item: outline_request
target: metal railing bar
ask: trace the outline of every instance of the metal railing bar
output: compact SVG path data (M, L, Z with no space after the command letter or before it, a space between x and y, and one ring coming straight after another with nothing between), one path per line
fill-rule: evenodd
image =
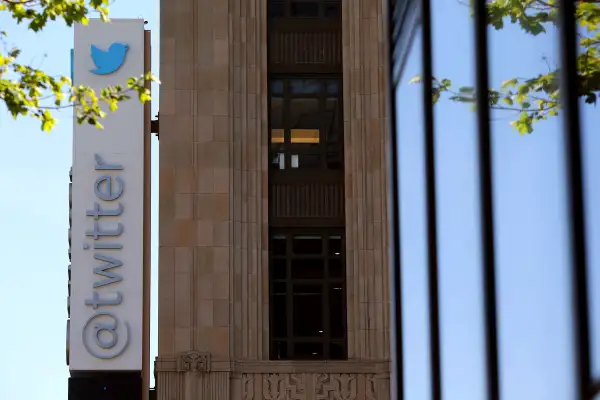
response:
M422 46L423 101L424 135L426 199L427 220L428 284L429 319L430 360L431 378L431 400L441 400L442 396L440 339L438 265L438 247L436 197L435 142L435 134L433 104L433 58L431 8L431 0L421 0Z
M398 400L404 400L403 382L404 370L403 347L402 301L401 250L399 192L398 156L397 151L398 147L396 111L395 80L393 63L396 43L389 40L388 45L388 60L387 64L388 84L388 120L390 125L388 131L389 138L387 150L387 167L390 174L387 196L388 214L390 218L389 231L389 262L391 307L390 311L391 321L390 343L391 363L390 384L391 396ZM394 7L398 1L388 0L387 25L389 37L392 37L395 27L393 14L395 13Z
M600 395L600 380L597 380L591 384L588 393L588 400L595 400L596 396Z
M559 21L560 52L562 63L560 85L562 106L564 110L564 124L563 129L565 150L566 178L568 189L568 206L572 294L574 339L575 372L577 381L577 398L581 400L587 399L589 388L591 382L588 291L587 280L587 265L585 211L583 180L579 100L577 93L578 84L577 63L577 21L575 21L575 2L571 0L561 0L559 4L558 23Z
M487 11L485 0L475 0L474 5L475 33L476 89L477 124L478 134L478 162L479 168L481 211L483 283L486 357L487 395L487 400L500 400L500 395L498 353L497 325L496 280L493 205L491 134L490 125L490 111L488 103L489 89L488 36Z

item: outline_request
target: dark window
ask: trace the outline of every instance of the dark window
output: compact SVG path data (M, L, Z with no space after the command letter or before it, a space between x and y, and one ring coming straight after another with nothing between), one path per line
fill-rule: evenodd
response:
M337 19L341 19L341 0L269 0L268 4L269 14L270 18L274 19L283 18L302 18Z
M285 2L281 0L272 0L274 1L270 1L268 6L269 10L269 14L270 18L274 19L277 18L281 18L285 16Z
M307 18L315 18L319 17L319 1L292 1L291 6L291 13L290 13L292 17Z
M341 19L341 2L337 1L330 1L325 3L325 7L324 14L325 18L330 19Z
M337 77L277 77L270 80L270 130L271 152L271 168L277 170L300 169L318 169L341 170L343 166L343 142L341 96L341 79Z
M346 328L346 302L343 239L341 232L324 229L315 229L308 231L294 231L278 232L271 235L270 279L271 285L270 317L271 323L271 359L347 359Z

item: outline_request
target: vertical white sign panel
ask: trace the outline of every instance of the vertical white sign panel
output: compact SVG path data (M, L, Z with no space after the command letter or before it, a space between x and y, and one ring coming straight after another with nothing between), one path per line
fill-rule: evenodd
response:
M74 123L73 146L72 220L72 239L71 312L69 340L70 356L69 368L73 371L125 371L142 369L143 306L143 260L144 108L133 92L132 99L121 103L116 113L110 113L103 123L104 131L88 125ZM121 85L125 87L128 78L144 74L144 21L140 19L103 22L91 19L88 26L76 25L73 70L74 83L89 86L98 91L110 85Z

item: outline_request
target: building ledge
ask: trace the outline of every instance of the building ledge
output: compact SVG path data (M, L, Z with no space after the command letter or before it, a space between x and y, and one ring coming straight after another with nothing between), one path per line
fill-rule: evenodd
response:
M186 372L190 371L207 372L230 372L239 374L250 373L324 373L347 374L384 374L390 371L390 360L348 360L338 361L330 360L308 361L300 361L258 360L254 361L246 360L218 360L206 353L191 351L170 357L157 357L155 363L155 372Z

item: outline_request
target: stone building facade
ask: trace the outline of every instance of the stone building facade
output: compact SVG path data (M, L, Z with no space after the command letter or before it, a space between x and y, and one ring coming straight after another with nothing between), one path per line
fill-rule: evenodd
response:
M387 184L385 151L387 126L387 99L385 0L306 1L288 0L161 0L160 110L159 267L159 347L155 367L158 400L389 400L389 304L387 267ZM289 356L303 352L293 339L274 342L272 271L273 220L281 230L311 220L303 229L314 230L310 223L326 226L335 219L316 204L312 218L284 218L281 207L293 214L292 203L301 208L318 191L326 202L341 192L342 199L334 203L343 207L335 228L343 233L343 319L344 333L339 342L303 346L315 350L302 357ZM319 76L321 68L340 72L342 153L341 176L341 185L319 181L323 175L317 172L313 187L310 174L298 177L300 190L273 171L274 120L270 84L275 77ZM339 20L332 25L289 13L310 13L316 2L322 19L339 14ZM283 156L294 169L306 159L295 154ZM280 33L273 24L277 10L283 10ZM273 68L277 56L292 67ZM280 198L287 195L300 199L300 205ZM283 185L277 189L269 179L280 179ZM313 32L304 34L302 29L311 24ZM332 306L319 315L336 313ZM295 72L293 63L306 66ZM297 133L310 136L311 129Z

